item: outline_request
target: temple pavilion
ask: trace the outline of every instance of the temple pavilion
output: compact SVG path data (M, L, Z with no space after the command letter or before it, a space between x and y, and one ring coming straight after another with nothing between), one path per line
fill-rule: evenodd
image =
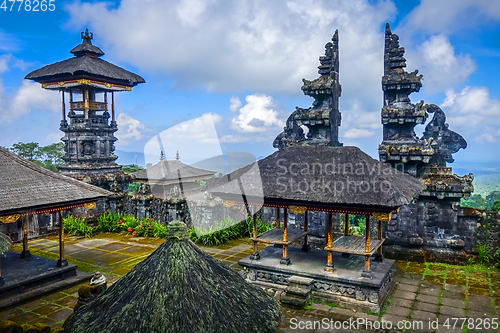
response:
M147 183L152 187L152 191L157 197L166 198L175 193L183 194L200 189L200 184L196 180L204 179L213 176L216 172L199 168L195 168L180 161L179 153L177 152L175 160L165 160L162 152L158 163L143 170L131 173L135 182L143 183Z
M224 206L237 205L284 208L285 214L277 219L275 228L258 235L254 216L253 239L253 253L238 263L245 268L247 278L253 283L285 289L295 277L308 280L309 291L318 293L316 297L371 311L379 311L395 285L390 273L395 261L383 259L382 249L383 239L383 222L391 220L391 216L400 206L410 203L419 193L423 187L423 182L373 159L356 147L297 146L282 149L263 159L253 164L235 171L227 177L213 179L207 185L208 191L224 200ZM328 242L324 250L311 249L307 244L308 230L307 213L303 228L289 229L287 223L287 211L302 214L308 211L327 211L329 218L326 226ZM349 214L366 215L365 236L354 236L349 227ZM332 225L333 213L344 213L344 234L335 240ZM267 245L259 251L258 243ZM372 237L372 229L376 230L376 236ZM369 223L378 223L375 228Z
M82 42L70 51L74 57L45 66L28 74L25 78L42 84L42 88L60 92L62 101L62 116L60 130L64 132L64 136L61 140L65 143L64 165L59 168L61 173L81 180L87 176L86 182L109 189L110 185L107 180L123 182L126 177L121 171L121 167L114 162L118 158L114 153L114 143L117 139L113 134L118 130L115 115L115 93L130 91L135 85L146 82L142 77L101 59L104 53L100 48L92 44L93 34L86 29L81 35ZM69 111L66 115L66 101L69 97Z
M56 289L81 280L83 276L77 276L75 265L68 264L65 258L63 223L62 214L64 210L80 207L91 209L95 208L96 201L113 194L108 191L51 171L24 159L0 146L0 210L0 230L8 230L10 225L21 224L23 232L23 250L20 254L13 251L6 251L6 257L0 259L2 270L0 270L0 309L32 297L36 297L42 292L46 293L51 290L51 285ZM38 214L52 213L57 211L59 218L59 260L53 260L32 255L28 248L28 219L32 216ZM44 285L44 290L37 290L38 285Z

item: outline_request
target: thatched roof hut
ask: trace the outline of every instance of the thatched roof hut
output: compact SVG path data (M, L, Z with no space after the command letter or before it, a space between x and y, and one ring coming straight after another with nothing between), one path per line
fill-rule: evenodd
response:
M66 333L140 332L157 333L173 332L180 333L228 333L253 332L258 333L275 332L280 320L280 307L275 299L259 288L248 284L238 273L203 251L189 240L189 232L184 222L172 221L167 228L167 239L159 248L104 292L95 300L79 309L64 325Z
M183 163L179 160L163 160L144 170L141 170L131 173L137 182L147 182L153 184L167 185L172 183L187 182L210 177L217 172L193 167Z
M41 210L58 209L58 208L65 209L73 205L94 202L98 199L114 194L110 192L100 188L51 171L40 166L30 161L24 159L0 146L0 216L6 216L15 214L30 213L36 212Z
M216 178L207 182L207 190L215 195L227 200L241 201L242 192L242 187L248 202L261 202L264 197L264 204L282 204L313 207L343 207L355 210L384 211L390 211L402 205L408 204L420 193L424 185L422 181L397 170L374 159L356 147L305 146L297 146L279 150L257 162L258 168L254 167L255 163L234 171L228 177ZM239 183L236 178L241 178L241 188Z

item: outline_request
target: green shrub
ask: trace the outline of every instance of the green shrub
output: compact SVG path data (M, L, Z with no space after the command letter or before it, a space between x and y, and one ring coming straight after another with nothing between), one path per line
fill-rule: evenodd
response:
M492 256L488 251L486 247L486 244L477 247L478 249L478 257L480 264L485 264L489 262L492 258Z
M68 233L69 235L84 236L91 239L94 229L95 228L88 226L86 220L82 218L76 218L71 215L67 216L69 217L63 219L63 227L64 231Z

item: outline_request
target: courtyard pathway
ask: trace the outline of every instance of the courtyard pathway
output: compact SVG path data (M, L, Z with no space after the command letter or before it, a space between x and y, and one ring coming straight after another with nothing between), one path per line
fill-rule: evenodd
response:
M497 270L493 271L436 264L425 264L398 262L395 274L396 288L389 301L382 316L357 312L331 305L313 303L310 310L294 310L284 309L282 321L278 332L404 332L491 332L500 333L500 329L485 329L485 321L491 323L493 318L500 318L500 274ZM143 260L161 244L163 240L106 233L91 239L76 237L67 237L65 246L68 262L78 265L79 270L87 272L99 271L105 275L109 286ZM61 326L65 319L70 315L78 297L78 286L74 286L12 308L0 313L0 320L9 319L21 324L28 323L43 323L53 327ZM241 269L237 262L252 253L250 240L246 239L215 247L199 247L236 270ZM338 322L351 321L379 320L393 322L393 329L380 329L375 325L370 328L349 325L349 329L335 330L316 328L298 328L299 323L303 327L321 322L324 328L331 328ZM56 236L29 241L29 247L32 254L58 259L58 244ZM21 251L21 244L16 244L11 249ZM397 322L409 329L396 329ZM437 321L439 325L436 330L433 326ZM452 318L468 318L456 321ZM463 328L458 328L465 321ZM481 323L481 329L477 329Z

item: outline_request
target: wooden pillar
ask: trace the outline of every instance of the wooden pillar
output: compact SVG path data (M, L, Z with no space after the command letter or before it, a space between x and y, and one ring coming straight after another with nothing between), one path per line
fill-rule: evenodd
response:
M84 98L84 109L85 119L88 119L89 109L89 93L87 88L84 88L83 96Z
M332 232L333 234L333 229L332 212L328 212L327 231L327 246L328 250L327 259L327 264L325 268L325 271L332 272L334 271L333 258L333 251L331 251L331 249L333 245L333 237Z
M371 278L370 261L370 255L368 254L370 251L370 216L371 215L367 214L365 216L366 220L365 237L365 268L362 274L363 277Z
M382 221L380 220L378 220L378 239L381 240L383 236L383 230ZM380 246L375 256L375 260L378 261L383 261L383 257L382 246Z
M276 227L279 228L281 227L280 220L280 212L281 208L279 206L277 209L277 214Z
M303 246L301 250L305 252L307 252L311 249L310 248L308 244L308 236L307 233L304 237L304 242ZM305 214L304 227L304 231L307 232L308 232L308 210L307 210L303 213Z
M1 259L0 261L0 287L4 285L5 284L5 280L3 278L1 274Z
M57 266L59 267L68 266L68 262L67 261L64 257L64 225L62 213L62 210L60 210L58 216L59 214L59 226L60 224L59 233L59 249L60 257L58 261L57 262Z
M288 242L287 226L288 214L288 208L286 207L284 208L283 227L283 242L286 243ZM287 244L283 244L283 256L281 260L280 261L281 264L285 264L286 265L290 264L290 260L288 257L287 253L287 249L288 245Z
M62 121L66 121L66 117L65 102L65 95L64 90L61 90L62 94Z
M28 221L29 217L28 215L24 215L23 217L22 215L22 219L23 239L23 249L20 255L22 259L23 258L27 258L31 257L31 254L28 249Z
M115 120L115 108L114 97L114 93L112 90L111 94L112 100L112 122L116 121Z
M349 236L350 234L349 217L349 213L345 212L347 213L344 213L344 236ZM348 253L342 253L342 257L345 258L350 258L350 254Z

